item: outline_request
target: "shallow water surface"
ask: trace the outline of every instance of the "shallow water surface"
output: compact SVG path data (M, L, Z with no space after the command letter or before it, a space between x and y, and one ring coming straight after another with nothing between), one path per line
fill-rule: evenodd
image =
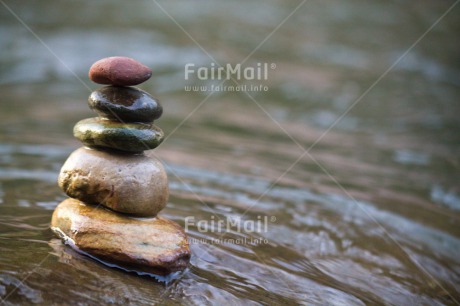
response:
M331 1L235 1L216 4L210 1L156 1L80 3L54 0L41 3L5 0L0 7L0 93L0 297L5 305L106 305L262 305L457 305L460 300L460 122L460 68L458 39L460 6L451 8L453 1ZM157 122L168 137L159 148L146 154L162 159L169 174L171 194L167 208L160 214L187 227L193 255L189 269L167 285L152 278L109 268L64 246L49 230L50 217L56 205L67 197L55 184L60 167L79 143L72 136L72 127L78 120L95 116L85 104L90 91L99 87L87 80L86 71L94 61L113 54L135 57L154 69L154 78L140 87L161 99L165 114ZM267 80L239 81L243 84L269 87L267 92L197 92L184 90L187 85L208 86L219 84L194 78L184 79L184 66L188 63L211 68L212 57L221 64L242 62L250 54L245 65L274 64ZM262 230L219 231L217 220L237 222L266 221ZM14 14L33 31L45 46L16 18ZM203 219L209 228L196 226ZM286 21L270 36L271 32L287 17Z

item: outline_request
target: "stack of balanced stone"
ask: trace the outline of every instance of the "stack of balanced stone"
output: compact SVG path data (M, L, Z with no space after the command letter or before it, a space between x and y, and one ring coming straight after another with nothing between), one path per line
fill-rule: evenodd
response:
M53 214L51 228L62 239L78 251L102 261L131 271L151 273L164 276L185 269L190 259L190 251L186 235L181 227L173 221L156 216L167 204L169 192L167 176L161 163L156 159L145 155L142 151L156 148L163 139L163 131L152 123L162 115L162 108L158 101L144 91L130 86L137 85L149 79L151 75L151 69L134 60L126 57L108 57L97 62L90 68L89 78L96 83L110 85L94 91L89 98L89 105L100 117L85 119L77 123L74 128L74 136L86 146L73 152L63 166L57 183L70 198L60 203Z

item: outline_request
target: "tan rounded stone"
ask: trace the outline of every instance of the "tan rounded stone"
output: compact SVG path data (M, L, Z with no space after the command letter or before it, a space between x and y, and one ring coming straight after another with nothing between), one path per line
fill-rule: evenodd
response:
M85 148L80 148L73 152L62 167L58 181L59 186L69 196L90 204L100 204L118 212L142 216L154 216L166 206L169 194L167 175L160 161L154 158L143 155L136 155L102 151Z
M85 204L77 199L67 199L58 205L53 214L51 228L58 236L81 252L84 252L110 264L115 264L123 268L139 272L146 272L161 275L167 275L173 272L183 270L187 267L191 254L185 231L177 223L161 217L149 218L136 218L113 212L101 207Z

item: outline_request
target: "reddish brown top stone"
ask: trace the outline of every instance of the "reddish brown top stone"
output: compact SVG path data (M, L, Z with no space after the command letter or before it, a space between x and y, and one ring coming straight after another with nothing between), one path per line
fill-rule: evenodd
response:
M141 84L150 78L152 73L150 68L131 58L125 57L108 57L95 62L91 67L89 71L89 78L94 82L100 84L107 84L119 86L131 86Z

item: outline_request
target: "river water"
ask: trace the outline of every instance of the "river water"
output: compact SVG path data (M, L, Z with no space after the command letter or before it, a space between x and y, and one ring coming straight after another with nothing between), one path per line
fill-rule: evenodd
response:
M453 1L260 1L157 1L39 2L7 0L0 4L0 297L5 305L152 305L457 305L460 300L460 68L459 53L460 7ZM154 78L139 87L158 97L164 106L164 116L156 122L168 137L159 148L149 153L163 161L169 174L171 194L168 205L161 215L187 227L193 255L189 269L169 283L112 269L72 251L55 238L49 228L51 214L58 203L67 197L55 184L59 170L69 154L81 145L72 136L72 126L81 119L96 116L85 105L90 91L99 87L86 79L87 70L94 61L113 54L133 57L154 68ZM185 64L211 68L214 60L221 65L243 63L244 68L268 63L267 80L236 80L239 84L262 88L258 91L210 90L219 80L201 80L193 73L187 81L184 75ZM242 230L232 226L227 234L216 221L243 225ZM257 231L250 227L258 221L265 222ZM209 87L187 91L189 85ZM237 86L230 79L221 86Z

